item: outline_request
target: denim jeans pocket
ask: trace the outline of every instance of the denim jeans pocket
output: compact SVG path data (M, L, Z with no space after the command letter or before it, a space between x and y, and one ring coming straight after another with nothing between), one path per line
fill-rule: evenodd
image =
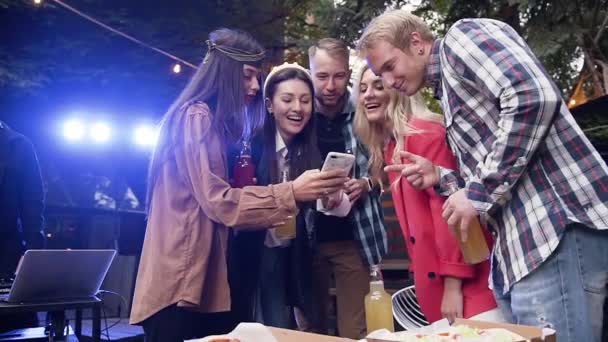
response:
M579 268L585 291L600 294L605 294L607 290L608 278L608 232L604 232L596 231L579 224L575 224L571 229L574 236L576 244Z

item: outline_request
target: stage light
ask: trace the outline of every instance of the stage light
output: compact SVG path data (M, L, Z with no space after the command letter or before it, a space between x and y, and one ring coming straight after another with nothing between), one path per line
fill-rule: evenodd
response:
M84 124L80 121L75 119L73 119L66 122L63 127L63 134L66 139L72 141L79 141L84 137L85 133L85 128Z
M96 142L101 143L107 142L110 139L111 135L111 131L110 126L105 123L101 122L98 122L91 126L90 134L92 139Z
M154 146L158 138L158 133L157 129L153 126L149 125L141 125L136 127L134 133L134 140L137 145L142 146Z
M174 64L174 65L172 69L175 74L179 74L181 71L181 65L178 63Z

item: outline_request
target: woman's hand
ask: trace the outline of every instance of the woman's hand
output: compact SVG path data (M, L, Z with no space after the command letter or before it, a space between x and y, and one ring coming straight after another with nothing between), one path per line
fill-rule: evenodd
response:
M370 190L366 179L350 179L345 185L345 192L348 196L350 201L353 202L357 201L362 195L367 194Z
M299 202L310 202L334 192L343 189L344 185L348 179L346 173L342 170L321 171L317 170L308 170L302 174L292 182L295 200Z
M443 317L448 319L450 323L453 323L456 318L463 318L463 296L461 286L462 284L460 279L451 277L444 277L444 286L443 297L441 305L441 312Z
M321 197L323 207L327 210L332 210L336 208L341 203L341 199L342 197L340 196L336 198L335 196L330 197L326 196Z
M431 161L425 158L406 151L400 151L399 153L402 159L406 159L408 163L397 163L384 167L384 172L400 172L402 177L406 179L413 188L421 190L431 187L439 183L439 176L437 173L437 169Z

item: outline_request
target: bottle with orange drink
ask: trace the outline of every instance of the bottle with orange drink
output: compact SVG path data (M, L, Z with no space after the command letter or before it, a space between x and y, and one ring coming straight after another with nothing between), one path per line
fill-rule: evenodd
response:
M391 295L385 291L380 269L380 265L371 265L371 271L370 292L365 297L365 311L367 327L367 332L370 333L375 330L384 329L394 332L394 326Z
M275 237L279 239L284 240L294 239L296 236L296 218L297 217L293 216L287 219L283 225L276 228L275 231ZM287 168L281 172L281 176L282 182L289 182L289 172Z
M468 236L466 241L462 241L461 232L461 226L454 230L459 242L464 261L469 264L477 264L489 259L490 251L479 221L478 217L475 217L468 226ZM458 189L457 185L453 183L448 183L448 190L450 194L455 193Z
M256 169L252 159L251 145L248 140L244 140L240 143L242 144L238 159L234 166L233 171L234 182L233 186L237 188L242 188L250 185L254 185L254 181Z

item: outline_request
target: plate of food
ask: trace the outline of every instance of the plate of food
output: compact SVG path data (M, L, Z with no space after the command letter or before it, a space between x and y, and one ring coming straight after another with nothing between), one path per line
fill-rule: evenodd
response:
M258 323L241 323L231 332L224 335L215 335L188 341L189 342L256 342L260 341L269 342L277 342L271 331L263 325Z
M508 330L500 328L481 329L462 325L451 327L445 331L431 333L411 332L406 331L394 333L395 341L402 342L513 342L526 340L523 337Z

